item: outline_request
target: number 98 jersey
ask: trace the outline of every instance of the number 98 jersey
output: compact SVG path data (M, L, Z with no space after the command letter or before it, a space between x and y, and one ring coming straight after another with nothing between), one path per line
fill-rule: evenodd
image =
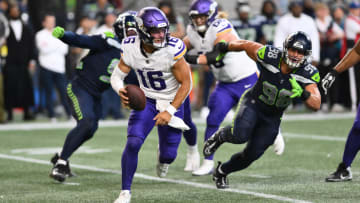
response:
M291 102L292 87L289 81L290 78L294 77L299 84L304 88L310 84L317 84L320 80L319 72L315 67L308 63L306 63L298 68L293 70L291 74L283 74L280 69L281 61L284 60L283 57L282 51L272 46L267 45L259 49L257 55L257 63L261 73L257 82L247 95L247 96L251 96L251 100L255 101L258 105L265 113L273 115L282 115L283 112Z
M146 97L154 99L173 100L180 86L180 85L172 74L172 68L175 63L185 55L186 51L186 47L182 40L170 36L170 38L167 46L152 53L145 53L141 47L141 41L138 36L123 38L121 49L122 59L127 66L131 67L135 71L141 88L144 92Z

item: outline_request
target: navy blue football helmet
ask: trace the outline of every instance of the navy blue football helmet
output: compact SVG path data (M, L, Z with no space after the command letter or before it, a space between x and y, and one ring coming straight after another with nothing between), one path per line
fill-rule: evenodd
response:
M298 32L293 33L288 36L284 42L283 47L283 51L285 62L290 68L294 69L299 67L307 63L310 58L312 54L312 43L310 37L305 33L301 31L296 31ZM288 50L290 49L294 49L303 54L305 56L300 60L295 60L290 57L289 58Z
M135 17L137 14L137 12L135 11L128 11L119 15L116 20L113 26L115 33L120 40L127 37L131 35L135 35L137 34L136 27L136 21Z

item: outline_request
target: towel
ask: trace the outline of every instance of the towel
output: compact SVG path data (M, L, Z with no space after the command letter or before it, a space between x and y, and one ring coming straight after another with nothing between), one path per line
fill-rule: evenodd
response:
M170 120L168 124L170 126L174 128L176 128L184 131L185 130L189 130L190 128L185 123L182 119L174 115L173 115ZM170 101L168 100L156 100L156 109L160 112L161 112L165 111L170 104Z

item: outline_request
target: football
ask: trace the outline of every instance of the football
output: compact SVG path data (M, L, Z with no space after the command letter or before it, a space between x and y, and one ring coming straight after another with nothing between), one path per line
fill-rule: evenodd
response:
M146 98L144 93L141 89L141 88L135 85L130 84L125 87L127 94L126 96L129 98L129 107L134 110L143 110L145 107L146 102Z

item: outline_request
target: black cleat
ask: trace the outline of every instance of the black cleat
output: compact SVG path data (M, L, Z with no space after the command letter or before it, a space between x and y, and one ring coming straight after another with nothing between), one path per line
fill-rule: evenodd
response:
M213 181L215 181L216 187L219 189L224 189L229 188L229 182L227 178L227 175L221 174L219 170L220 166L221 166L221 162L218 162L218 166L216 168L213 173Z
M204 145L203 152L204 156L206 157L210 156L215 153L215 152L220 146L220 145L224 143L225 142L221 141L220 136L223 132L223 129L225 128L220 128L217 132L212 135L208 140L206 140Z
M65 171L66 177L72 177L76 176L71 170L70 168L69 161L66 161L66 166ZM60 157L58 153L54 153L56 154L51 158L50 162L52 163L54 168L55 168L55 166L57 162Z
M51 171L50 175L49 176L55 180L60 182L64 182L66 180L67 176L67 172L69 169L67 165L65 164L57 163L53 168Z
M348 181L352 180L352 175L350 167L346 167L344 163L340 163L336 171L328 176L325 180L327 182L341 182Z

